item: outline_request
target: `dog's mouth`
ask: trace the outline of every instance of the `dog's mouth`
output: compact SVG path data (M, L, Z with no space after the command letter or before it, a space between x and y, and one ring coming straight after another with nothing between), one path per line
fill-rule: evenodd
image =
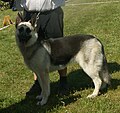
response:
M20 25L22 26L18 26L17 30L18 28L18 37L20 42L23 43L27 43L32 36L31 33L31 29L28 27L24 25Z

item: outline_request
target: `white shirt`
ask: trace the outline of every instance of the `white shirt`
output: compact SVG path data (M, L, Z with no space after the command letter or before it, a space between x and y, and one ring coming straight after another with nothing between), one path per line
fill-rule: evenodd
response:
M41 11L52 10L60 6L66 5L65 4L65 0L16 0L16 8L19 10L27 9L25 10L29 11Z

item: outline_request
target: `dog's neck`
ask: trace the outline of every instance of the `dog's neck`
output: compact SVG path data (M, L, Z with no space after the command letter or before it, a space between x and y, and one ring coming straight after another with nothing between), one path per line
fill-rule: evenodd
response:
M25 47L29 47L33 45L37 40L38 38L38 34L37 33L33 33L32 36L33 38L30 39L25 46Z

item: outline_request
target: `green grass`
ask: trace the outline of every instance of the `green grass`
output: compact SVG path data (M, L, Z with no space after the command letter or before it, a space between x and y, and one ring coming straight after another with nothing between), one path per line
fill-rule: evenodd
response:
M57 92L58 88L59 77L57 72L50 73L51 87L51 95L49 99L47 104L41 107L42 106L36 106L35 94L32 98L25 98L25 95L33 83L33 75L31 71L25 66L21 55L16 45L15 40L15 30L14 26L10 26L10 27L0 32L0 113L119 113L120 111L120 36L120 26L119 28L120 22L120 3L111 3L107 4L88 5L72 6L67 6L63 8L65 13L64 22L64 31L65 35L82 34L91 34L99 38L102 42L104 46L106 55L108 61L109 71L112 76L112 84L111 88L109 88L108 92L103 95L101 95L94 99L86 99L86 96L91 93L93 90L91 81L84 72L80 69L78 65L72 64L68 66L68 78L69 86L71 87L69 95L65 96L58 96ZM5 15L10 15L11 19L15 21L15 17L17 13L10 10L0 11L0 25L2 28L2 21ZM104 0L69 0L67 4L74 3L78 3L98 1L104 1ZM106 1L110 0L105 0Z

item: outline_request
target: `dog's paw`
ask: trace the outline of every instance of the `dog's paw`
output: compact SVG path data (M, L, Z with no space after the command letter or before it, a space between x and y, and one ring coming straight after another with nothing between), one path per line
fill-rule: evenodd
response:
M37 102L37 105L41 105L42 106L46 104L48 99L47 98L43 98L42 100Z
M36 95L36 99L41 100L42 99L42 95L38 95L37 97Z
M37 105L41 105L41 101L38 101L36 105L39 106Z
M98 95L94 94L91 94L86 97L88 98L94 98Z

